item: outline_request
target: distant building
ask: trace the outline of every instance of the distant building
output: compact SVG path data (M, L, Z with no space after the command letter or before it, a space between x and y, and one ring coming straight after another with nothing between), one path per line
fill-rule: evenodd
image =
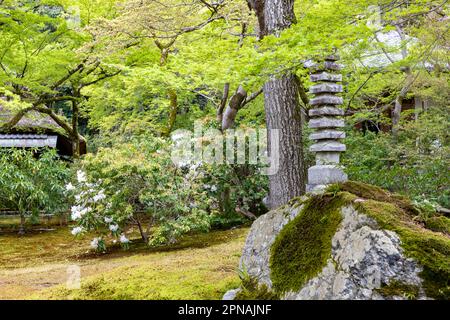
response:
M73 146L72 141L66 132L49 116L33 111L29 112L8 132L2 131L1 126L9 121L14 114L0 106L0 148L42 148L46 147L56 149L58 154L64 158L69 158L73 156ZM80 140L80 154L86 154L87 150L86 141Z

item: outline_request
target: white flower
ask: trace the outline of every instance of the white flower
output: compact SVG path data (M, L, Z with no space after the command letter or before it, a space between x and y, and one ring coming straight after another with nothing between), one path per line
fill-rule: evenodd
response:
M71 209L71 218L72 220L76 220L81 219L82 215L81 211L81 207L79 206L73 206Z
M105 195L103 190L101 190L98 194L93 197L93 201L96 202L100 201L106 198L106 195Z
M109 230L112 232L116 232L118 230L119 226L116 224L111 225L109 226Z
M100 194L95 195L93 199L94 202L97 202L102 200L106 198L106 196L102 193L98 193Z
M68 183L70 184L67 184L65 188L66 188L66 191L71 191L75 189L75 187L71 184L73 183Z
M119 241L122 243L128 243L131 241L123 234L121 234L120 237Z
M212 192L216 192L217 190L217 188L214 184L212 187L211 185L211 190Z
M73 212L71 215L71 219L75 221L76 220L82 219L80 218L82 217L80 213L81 212Z
M80 212L81 216L83 216L93 210L91 209L93 208L88 207L86 208L85 208L81 210L80 210L79 214Z
M202 187L204 187L204 189L208 190L210 187L210 185L206 184Z
M91 241L90 246L94 249L98 249L99 243L100 238L99 240L99 238L95 238Z
M85 172L84 172L80 170L78 170L77 173L77 181L80 183L86 182L87 180Z
M113 219L109 217L105 217L104 219L105 223L109 224L113 222Z
M83 228L81 227L76 227L74 228L73 228L71 232L73 236L74 235L75 236L83 232Z

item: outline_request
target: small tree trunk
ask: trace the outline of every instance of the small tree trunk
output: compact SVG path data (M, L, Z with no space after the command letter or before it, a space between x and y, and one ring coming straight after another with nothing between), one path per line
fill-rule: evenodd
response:
M168 94L170 102L169 117L168 124L166 132L166 136L169 136L172 131L175 124L176 119L178 111L178 98L176 93L174 89L170 88L169 90L168 88Z
M78 130L79 114L79 110L78 105L76 101L72 101L72 128L73 136L72 134L73 148L73 157L77 159L80 155L80 140Z
M22 212L20 215L20 225L18 234L20 235L24 235L25 233L25 216Z
M395 101L394 108L392 112L392 136L396 139L397 139L399 130L399 124L401 115L403 99L401 96L398 96Z
M148 236L146 232L144 231L141 223L139 219L136 219L136 221L142 240L146 243L148 243Z

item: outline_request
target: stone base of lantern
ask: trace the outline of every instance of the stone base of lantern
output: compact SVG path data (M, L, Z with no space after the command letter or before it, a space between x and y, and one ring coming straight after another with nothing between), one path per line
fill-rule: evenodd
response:
M308 171L308 183L306 187L306 192L322 192L327 186L335 183L344 182L348 181L348 177L339 166L333 165L317 165L312 167Z

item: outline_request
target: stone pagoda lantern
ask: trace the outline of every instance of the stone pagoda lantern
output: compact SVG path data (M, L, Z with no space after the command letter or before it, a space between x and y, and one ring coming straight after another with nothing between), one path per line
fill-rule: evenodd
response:
M346 151L346 146L341 142L345 137L345 132L341 131L345 124L344 120L340 117L344 116L344 111L338 107L343 104L343 98L336 95L343 92L343 86L337 83L342 82L342 75L339 74L340 66L336 61L340 58L334 55L327 57L324 62L314 65L312 69L311 81L315 83L309 90L315 96L310 102L312 109L309 110L310 120L308 126L316 131L310 135L310 139L316 142L310 147L310 151L315 153L316 161L316 165L308 169L308 183L306 189L307 192L322 192L328 185L340 182L344 182L349 179L340 166L340 153Z

